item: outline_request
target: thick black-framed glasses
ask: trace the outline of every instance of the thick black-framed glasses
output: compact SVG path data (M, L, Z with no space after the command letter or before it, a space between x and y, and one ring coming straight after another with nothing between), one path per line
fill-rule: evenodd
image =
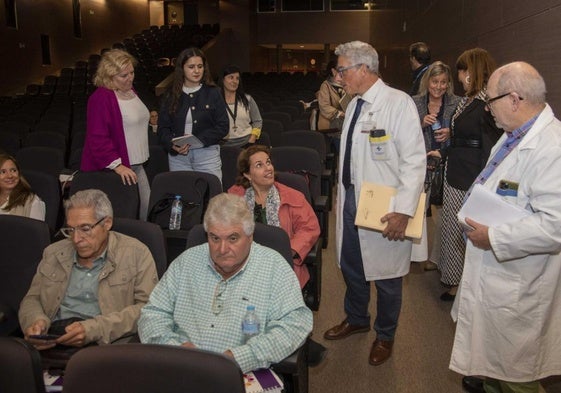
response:
M486 99L485 102L487 108L489 109L492 107L489 105L495 101L496 101L512 94L516 92L508 92L503 94L502 94L495 97ZM523 100L523 97L519 96L518 97L519 100Z
M355 64L350 66L344 67L340 67L336 68L336 70L340 77L343 77L344 72L345 72L350 69L354 68L359 67L363 64L361 63L357 64Z
M104 220L108 217L106 216L104 217L103 217L94 224L92 225L88 224L84 224L77 227L66 227L60 228L60 232L66 237L69 238L73 236L75 232L81 233L83 235L89 237L92 235L92 230Z

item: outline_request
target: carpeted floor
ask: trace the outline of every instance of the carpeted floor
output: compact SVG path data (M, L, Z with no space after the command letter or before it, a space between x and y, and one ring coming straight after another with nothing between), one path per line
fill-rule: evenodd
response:
M445 289L440 283L438 271L423 271L423 263L412 263L410 273L404 280L403 305L392 357L385 363L376 367L368 365L368 357L371 345L376 335L372 332L353 335L343 340L335 341L323 340L323 332L344 320L343 301L345 286L341 273L336 264L334 230L335 218L333 210L330 219L330 236L328 248L324 250L323 259L322 296L320 310L314 313L314 323L313 338L328 348L328 353L324 362L316 368L310 368L309 393L328 393L332 392L367 393L462 393L461 380L462 376L448 369L448 365L452 346L455 326L450 317L451 302L443 302L438 298ZM546 393L561 393L561 378L552 378L543 383ZM376 291L372 284L372 295L370 308L373 322L375 314ZM429 236L432 240L432 219L428 219Z

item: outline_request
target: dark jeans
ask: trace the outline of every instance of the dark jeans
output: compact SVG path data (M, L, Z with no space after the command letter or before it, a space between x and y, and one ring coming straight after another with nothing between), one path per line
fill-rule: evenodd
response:
M356 213L355 193L352 184L346 192L343 214L343 236L340 263L346 285L346 289L344 305L348 323L355 325L370 325L370 316L368 312L368 306L370 298L370 282L365 279L357 227L354 224ZM381 340L393 340L396 332L402 299L402 277L392 279L376 280L375 284L377 292L377 313L373 329L377 332L377 338Z

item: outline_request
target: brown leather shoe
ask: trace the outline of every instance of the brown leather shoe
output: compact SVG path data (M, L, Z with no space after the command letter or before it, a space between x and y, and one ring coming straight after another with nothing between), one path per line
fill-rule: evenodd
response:
M376 339L373 344L370 352L369 359L369 364L376 366L381 364L388 360L392 353L393 341L387 341Z
M345 338L353 334L367 332L371 329L369 325L351 325L345 320L340 324L328 330L324 333L324 338L328 340L337 340Z

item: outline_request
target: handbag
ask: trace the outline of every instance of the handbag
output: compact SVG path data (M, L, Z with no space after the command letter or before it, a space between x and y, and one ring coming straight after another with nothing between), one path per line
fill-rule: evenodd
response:
M430 157L427 161L427 173L431 174L430 189L430 195L429 199L431 205L442 206L443 202L444 169L444 162L440 158L436 157Z
M205 203L208 193L208 183L203 179L197 179L191 193L188 196L183 193L178 193L181 197L183 207L182 211L181 230L190 230L193 226L202 222L205 207ZM148 215L148 221L157 224L164 229L168 229L171 212L171 208L176 194L172 193L166 193L163 198L158 200L153 206Z

